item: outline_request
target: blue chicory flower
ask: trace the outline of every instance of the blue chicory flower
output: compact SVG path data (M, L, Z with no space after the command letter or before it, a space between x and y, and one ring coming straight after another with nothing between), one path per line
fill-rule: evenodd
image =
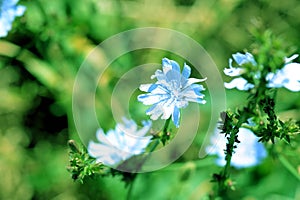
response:
M285 59L285 64L283 68L278 70L274 73L269 73L266 78L268 82L268 87L277 88L285 87L291 91L295 92L300 91L300 63L291 62L291 61L299 56L296 54L291 57Z
M242 75L242 74L247 72L246 71L244 68L233 67L232 64L233 60L240 66L244 65L249 63L255 66L257 64L252 54L251 54L247 52L247 53L244 54L238 53L232 55L233 59L231 57L229 60L229 68L225 68L224 71L225 74L229 76L234 77ZM236 88L239 90L248 90L254 87L254 85L250 83L248 83L248 81L242 77L240 77L233 79L231 82L227 83L225 81L224 85L227 89L231 89Z
M272 88L279 88L284 87L290 90L295 92L300 90L300 63L290 62L299 56L296 54L289 58L285 58L285 63L282 69L278 69L275 73L271 72L267 74L266 78L267 82L267 87ZM234 60L241 68L237 67L233 67L232 64L233 61L230 57L229 62L229 68L224 68L224 73L229 76L233 77L237 77L228 83L225 82L224 85L227 89L231 89L236 88L239 90L248 90L254 88L253 84L248 82L245 78L236 76L240 76L247 71L242 67L242 65L251 63L254 66L258 66L252 54L248 53L243 54L237 53L232 56ZM260 72L255 72L255 77L260 79Z
M96 162L102 163L109 166L115 166L135 155L138 155L144 152L145 149L151 141L152 136L145 136L147 132L148 132L152 125L151 121L143 121L143 127L138 130L138 127L135 121L123 118L124 124L118 123L116 126L115 130L109 130L106 135L101 128L97 130L96 136L99 142L90 141L88 145L88 152L90 156L96 158Z
M138 96L139 101L146 105L154 105L146 111L146 114L150 116L152 120L157 120L161 115L161 119L168 119L172 114L172 120L176 127L179 127L180 115L180 108L185 108L188 104L188 102L194 102L204 104L207 102L203 99L205 95L200 92L204 90L204 87L201 85L196 83L207 80L203 79L189 78L191 73L191 68L185 63L181 74L180 67L176 61L170 60L167 58L162 58L162 70L157 70L154 75L152 75L150 79L157 78L157 82L153 84L143 84L138 88L142 91L150 93L144 94Z
M0 37L4 37L7 36L8 32L9 31L11 30L13 21L14 21L15 17L23 15L26 9L26 7L21 5L15 5L17 4L19 0L0 0Z
M241 142L237 144L237 148L234 149L234 153L231 160L231 165L236 168L245 168L255 166L261 163L263 159L268 155L263 144L258 142L258 138L250 129L244 128L240 128L238 134L238 140ZM225 158L225 154L224 149L225 151L227 140L225 136L220 134L218 128L214 134L211 138L211 144L206 148L206 152L211 155L218 155L216 162L217 166L224 166L226 163Z

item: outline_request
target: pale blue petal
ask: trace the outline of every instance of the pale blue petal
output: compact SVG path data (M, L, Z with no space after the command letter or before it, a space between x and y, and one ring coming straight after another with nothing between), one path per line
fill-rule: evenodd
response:
M26 7L18 5L16 5L18 1L16 0L3 0L1 1L0 2L0 37L4 37L7 36L8 32L9 31L11 30L13 21L14 21L15 17L17 17L23 15L26 9Z
M232 56L236 63L241 66L242 65L247 63L251 63L252 65L256 65L256 62L252 54L251 54L247 52L248 53L243 54L239 53L233 54Z
M249 61L247 60L245 55L240 53L235 53L237 54L233 54L232 56L235 61L238 65L241 65Z
M26 8L27 7L23 6L20 5L16 7L15 11L15 15L18 16L22 16L24 13L26 9Z
M256 153L255 158L256 156L256 161L255 165L262 161L263 159L267 157L267 152L263 144L259 142L255 142L255 146L254 149L256 149ZM257 141L257 137L256 140L254 141Z
M241 68L226 68L223 70L225 75L233 77L242 75L243 74L245 70Z
M298 81L290 81L288 82L283 84L283 86L293 92L297 92L300 91L300 82Z
M189 88L189 90L186 90L184 93L185 98L184 99L186 100L192 98L202 98L200 99L204 98L205 95L201 93L200 94L200 90L199 92L196 87L196 89Z
M88 152L91 157L97 158L97 162L100 162L106 165L113 166L129 156L129 154L124 154L126 153L121 152L117 149L99 143L95 143L91 141L88 146Z
M248 129L244 128L240 128L238 134L238 138L240 142L235 150L231 160L231 165L237 168L243 168L255 166L261 163L263 159L268 155L262 143L258 143L258 137L254 135L252 131ZM211 145L206 148L207 153L212 155L216 154L218 157L215 163L220 166L224 166L226 164L225 159L225 155L224 150L226 147L227 140L224 136L219 134L219 130L217 128L211 139Z
M278 72L274 73L270 73L266 76L266 80L268 81L267 87L274 88L279 88L284 87L294 92L300 91L300 64L298 63L288 63L290 64L286 64L282 69L276 71Z
M225 88L230 89L237 88L239 90L248 90L254 87L254 85L247 82L247 80L241 77L240 78L236 78L231 81L232 82L227 83L225 82L224 84Z
M170 98L170 95L166 94L154 94L148 93L150 94L143 94L138 96L138 101L142 102L145 105L150 105L155 104L168 99Z
M202 82L206 80L207 80L207 78L201 79L193 78L189 78L185 84L183 89L195 83Z
M160 105L162 104L154 104L153 106L149 108L146 112L147 115L152 115L149 117L153 120L156 120L162 115L164 111L162 106Z
M163 58L162 60L162 64L163 70L165 74L170 70L173 70L178 72L179 74L180 72L180 67L178 63L176 61L168 59L169 58Z
M252 131L248 129L244 128L239 128L238 138L240 142L235 150L235 153L232 158L232 166L234 166L237 168L242 168L254 166L258 165L261 161L266 156L266 152L264 147L263 144L258 142L258 137L254 135ZM258 152L258 151L262 151L263 152Z
M179 127L180 112L179 108L175 107L174 108L173 115L172 116L172 120L177 128Z
M116 126L115 130L109 130L106 135L104 133L102 129L98 129L97 134L97 138L100 143L96 143L92 141L90 141L87 149L90 156L95 157L97 162L101 162L107 165L112 166L116 166L121 162L128 159L132 156L142 153L151 141L152 136L143 136L147 133L151 126L151 121L143 122L144 126L142 129L138 130L137 125L135 121L124 118L123 119L124 124L118 123Z
M177 101L175 106L179 108L184 108L188 106L189 102L189 101L194 102L192 98L191 99L186 97L184 100L181 100Z
M122 117L123 123L124 124L119 124L120 128L121 127L125 126L124 127L133 131L136 131L137 129L137 125L135 121L131 119L127 119L126 117Z
M158 70L155 71L155 74L151 76L151 79L158 78L156 79L161 80L165 79L165 74L162 72L164 71L162 71L158 69Z
M192 84L190 88L196 93L194 94L198 95L200 97L205 97L203 96L205 95L200 92L205 90L205 89L202 85L194 84L193 85Z
M285 76L292 80L300 80L300 64L298 63L288 63L290 64L286 64L281 70L284 75Z
M285 76L280 72L282 71L278 71L276 74L272 73L267 74L266 79L268 82L267 87L274 88L278 88L282 87L284 82L288 81Z
M130 153L134 155L138 155L144 152L146 147L147 147L150 142L151 142L152 136L145 136L147 137L142 137L136 138L134 145L131 146L129 154Z
M2 3L2 7L7 8L16 6L16 4L20 1L18 0L1 0L0 3Z
M288 57L284 58L284 60L286 64L289 63L295 59L300 55L297 54L296 54L292 55L293 56L286 58Z
M167 83L172 84L173 87L177 88L181 86L181 76L180 72L174 70L170 70L172 71L168 71L166 74L166 76L167 80L166 78Z
M141 84L139 88L140 90L146 92L150 92L159 85L155 84Z
M163 116L162 114L161 119L167 119L172 115L175 105L173 100L171 99L169 99L165 102L164 102L162 107L163 111Z
M185 63L184 62L184 67L182 72L182 76L186 79L188 79L191 74L191 70L190 66L189 66Z
M123 137L124 133L120 131L119 127L118 129L118 123L115 130L109 130L106 135L107 140L109 141L111 146L117 146L119 144L123 144Z
M238 76L244 73L245 71L244 69L240 68L238 68L232 67L232 61L234 60L230 59L229 60L229 64L230 68L225 68L223 71L225 75L233 77Z
M106 136L103 131L103 129L99 128L96 133L96 137L98 141L100 141L105 144L110 145L110 141L106 138Z

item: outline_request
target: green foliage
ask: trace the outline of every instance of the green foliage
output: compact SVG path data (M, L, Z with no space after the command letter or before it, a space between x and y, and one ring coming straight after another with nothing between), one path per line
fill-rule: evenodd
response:
M67 169L72 175L72 179L77 180L83 183L85 178L88 177L94 178L96 176L100 177L109 175L110 171L110 168L100 163L96 163L94 158L91 158L83 148L79 149L73 140L70 140L68 143L70 149L69 156L69 161L70 163Z
M256 64L248 63L242 64L242 68L248 72L243 76L248 82L253 84L254 86L249 92L248 101L245 107L238 109L234 113L224 112L221 113L221 124L219 128L228 140L225 151L225 158L226 164L220 173L214 173L212 181L218 183L218 195L226 199L227 195L227 189L233 190L234 187L230 178L230 168L232 156L237 143L240 143L238 136L239 128L245 124L249 123L249 120L253 120L255 124L248 127L259 137L260 137L259 142L268 143L270 140L274 146L276 138L291 143L290 135L295 135L299 134L300 126L291 119L286 122L279 120L275 111L275 101L277 89L268 88L266 78L267 74L282 68L284 59L286 56L286 52L283 45L281 45L283 42L274 37L270 31L267 31L260 35L256 35L255 51L257 51L258 63ZM290 167L290 165L287 165L285 160L284 165Z
M71 100L75 76L85 58L98 44L114 34L133 28L149 26L170 28L184 33L192 37L206 49L222 72L231 54L247 47L257 56L258 68L246 66L250 70L261 70L260 66L268 66L270 71L276 70L278 66L283 66L283 57L299 51L300 41L299 27L300 23L299 5L298 1L262 0L249 1L239 0L222 0L218 1L204 0L168 0L164 1L152 0L125 0L120 1L92 0L83 1L63 0L56 1L40 0L20 0L20 4L27 6L25 15L16 19L8 36L0 39L0 92L1 96L0 113L0 172L1 176L0 191L0 199L124 199L126 194L122 178L128 182L135 180L132 190L132 199L202 199L208 199L215 186L210 183L211 174L221 170L216 167L211 157L198 161L198 152L208 125L211 110L209 106L201 108L201 121L199 125L199 132L190 148L177 162L158 172L142 174L135 178L128 174L124 175L114 171L116 177L106 176L111 170L100 164L95 164L93 159L87 156L85 148L71 147L69 157L72 162L68 163L66 145L69 138L79 141L73 121ZM299 199L299 157L300 153L299 128L300 114L299 93L295 94L283 90L266 94L268 98L255 100L250 95L251 107L259 118L252 119L259 125L252 129L267 145L272 153L272 158L268 158L261 166L244 171L230 171L234 179L235 192L228 191L228 196L232 199ZM118 79L131 68L141 63L158 62L171 52L145 50L132 52L117 60L105 71L96 93L96 106L98 118L105 130L115 123L112 119L109 98ZM237 112L226 112L226 122L223 127L227 137L231 136L229 132L243 113L253 114L242 108ZM236 91L228 91L228 108L241 107L240 101L244 95ZM141 117L144 107L132 102L129 115ZM100 49L95 55L97 66L102 64L107 57ZM86 184L73 183L65 167L68 166L73 177ZM259 81L251 74L246 74L245 78L257 85ZM259 96L264 90L257 86L258 91L253 91L252 96ZM228 187L233 183L227 177L223 181ZM89 97L82 96L82 102L90 103ZM266 133L269 129L275 130L269 137ZM273 36L270 31L260 34L266 29L273 30ZM275 39L274 35L279 35L281 39ZM273 141L276 145L270 145L268 141ZM161 42L158 36L156 42ZM255 40L255 45L249 45ZM91 175L93 179L85 178Z

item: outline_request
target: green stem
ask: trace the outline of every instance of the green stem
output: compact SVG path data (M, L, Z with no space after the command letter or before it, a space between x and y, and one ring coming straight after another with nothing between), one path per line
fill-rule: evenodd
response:
M163 130L163 134L167 134L169 125L171 120L171 117L170 117L166 120Z
M231 148L233 148L235 141L235 139L239 131L239 129L243 123L247 120L247 116L244 112L240 119L236 125L233 129L230 135L229 144ZM230 151L230 155L229 153L226 160L227 161L224 169L224 173L227 174L227 172L228 172L230 168L231 160L233 153L233 151Z
M235 145L237 135L242 124L246 122L248 118L252 116L253 114L254 109L255 110L257 105L259 105L259 96L261 95L265 96L266 86L265 88L265 83L261 80L260 86L253 97L249 99L247 106L237 112L237 116L234 118L238 118L238 121L235 126L233 126L231 131L228 133L230 134L228 142L226 148L226 158L225 156L226 163L223 170L220 174L221 178L218 182L218 187L219 195L224 194L222 195L226 194L226 191L228 187L226 182L230 175L230 169L232 156L234 152L234 143Z
M158 138L152 146L150 150L149 151L150 153L154 151L158 145L159 144L159 140Z
M219 182L219 195L222 196L227 189L227 185L226 183L227 179L230 175L230 171L231 161L234 150L234 146L236 139L236 137L239 131L239 129L242 125L248 118L248 113L244 111L246 110L245 108L241 115L236 125L235 125L230 133L230 135L228 143L226 147L226 151L227 153L225 158L226 162L226 163L222 172L221 173L221 179Z
M163 130L162 135L160 139L164 146L166 143L170 138L170 134L168 132L169 124L170 126L171 117L170 117L166 120Z
M167 119L164 125L162 136L163 138L163 136L167 136L168 133L168 129L170 122L171 117ZM160 140L158 138L152 146L150 150L149 151L149 152L153 152L159 144Z

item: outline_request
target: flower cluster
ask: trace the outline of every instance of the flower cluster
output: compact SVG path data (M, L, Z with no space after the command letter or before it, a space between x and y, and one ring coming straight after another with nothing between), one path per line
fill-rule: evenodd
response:
M153 76L151 76L151 79L156 78L157 82L153 84L143 84L140 86L140 90L149 93L147 94L143 94L138 96L138 100L147 105L153 105L146 112L147 115L151 115L151 120L157 120L161 115L161 119L169 119L172 115L172 120L177 128L179 127L180 115L180 108L183 108L187 106L189 102L194 102L202 104L205 104L204 95L200 92L204 90L203 86L196 83L206 80L207 79L203 79L189 78L191 73L191 68L185 63L181 74L180 67L176 61L170 60L166 58L162 58L162 70L157 70Z
M152 136L145 136L151 127L152 124L151 121L143 121L143 126L139 131L136 122L123 118L124 124L117 124L115 130L109 130L106 135L101 128L97 130L96 137L100 143L90 141L88 147L88 152L90 156L96 158L96 162L104 164L110 166L115 166L135 155L138 155L144 152L145 149L151 141Z
M15 17L23 15L26 9L26 7L20 5L16 5L18 2L18 0L1 0L0 3L0 37L4 37L7 36L8 32L9 31L11 30L13 21L14 21Z
M239 128L238 139L241 142L237 146L231 160L231 165L236 168L244 168L258 165L267 155L266 151L263 144L258 142L258 138L250 129L244 128ZM211 139L211 144L206 148L206 152L211 155L217 155L216 165L223 166L226 164L225 157L225 152L227 140L224 136L220 134L217 128L215 132Z
M224 71L225 74L232 77L237 77L228 83L224 83L224 86L229 89L236 88L239 90L248 90L254 88L254 84L250 82L242 76L246 73L254 73L254 78L259 79L261 76L261 72L258 70L250 72L243 66L247 65L251 65L257 69L257 63L255 60L253 55L249 53L241 54L242 53L237 53L232 55L233 59L229 59L229 68L225 68ZM285 58L285 64L281 69L277 69L276 73L270 72L266 75L267 87L272 88L279 88L284 87L290 90L295 92L300 90L300 64L291 61L298 57L298 55L294 55L289 58ZM233 67L232 64L233 60L236 62L239 67Z

